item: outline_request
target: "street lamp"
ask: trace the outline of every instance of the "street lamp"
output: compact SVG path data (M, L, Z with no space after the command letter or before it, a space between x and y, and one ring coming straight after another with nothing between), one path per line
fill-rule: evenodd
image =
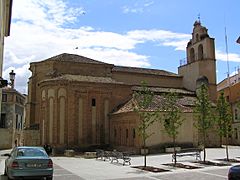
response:
M8 84L10 84L12 89L14 89L14 83L16 72L15 74L13 69L9 74L10 79L10 83Z

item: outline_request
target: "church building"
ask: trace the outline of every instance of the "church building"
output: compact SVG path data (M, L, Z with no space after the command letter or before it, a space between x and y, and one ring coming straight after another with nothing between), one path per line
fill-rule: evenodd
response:
M173 92L182 95L178 102L181 106L182 110L182 115L185 120L179 131L180 131L177 143L197 145L199 137L198 133L193 124L195 119L193 111L196 94L197 80L202 78L207 79L208 83L210 97L212 101L216 101L216 67L214 39L209 36L206 28L201 25L200 21L195 21L192 36L186 47L187 59L178 68L178 74L162 70L132 67L118 66L102 62L78 55L64 53L39 62L31 62L30 67L32 75L29 79L29 86L26 123L28 127L38 127L40 134L40 145L47 143L55 147L86 147L96 145L109 145L113 147L140 148L142 143L137 131L137 127L139 122L139 116L134 111L133 102L133 93L141 88L141 82L145 81L152 92L154 92L154 103L149 110L154 111L164 105L162 99L163 93ZM148 130L155 133L148 139L147 146L152 147L172 141L162 129L160 123L151 126ZM214 139L210 137L208 142L215 143Z

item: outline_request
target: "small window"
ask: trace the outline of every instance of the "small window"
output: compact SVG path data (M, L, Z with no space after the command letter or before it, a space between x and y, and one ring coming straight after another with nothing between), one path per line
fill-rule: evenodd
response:
M6 128L6 114L1 114L0 124L0 128Z
M226 96L226 101L229 102L229 96Z
M199 34L196 34L196 41L199 41Z
M92 106L95 107L96 105L96 99L93 98L92 101Z
M7 94L2 94L2 102L7 102Z
M201 43L198 48L198 58L199 60L203 60L204 59L203 52L203 45Z
M191 48L190 51L190 62L194 62L195 60L195 53L194 48Z
M238 129L236 128L234 129L235 133L235 139L238 139Z
M136 135L135 131L135 127L133 130L133 139L135 139Z
M128 138L128 129L126 129L126 138Z
M24 117L20 116L20 123L19 127L22 131L23 127L23 118Z
M229 136L228 134L229 138L232 138L232 128L230 124L229 126Z
M16 114L15 119L16 119L15 124L15 129L18 129L18 114Z
M16 96L16 102L19 103L19 101L20 101L18 96Z
M116 139L117 133L117 131L115 127L114 132L114 136Z
M238 120L238 112L236 108L234 112L235 120Z

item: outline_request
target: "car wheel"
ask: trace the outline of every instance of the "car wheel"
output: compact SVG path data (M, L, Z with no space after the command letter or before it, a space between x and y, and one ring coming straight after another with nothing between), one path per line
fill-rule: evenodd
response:
M8 180L13 180L9 177L7 177Z
M54 178L52 176L48 176L47 178L46 176L46 180L52 180Z

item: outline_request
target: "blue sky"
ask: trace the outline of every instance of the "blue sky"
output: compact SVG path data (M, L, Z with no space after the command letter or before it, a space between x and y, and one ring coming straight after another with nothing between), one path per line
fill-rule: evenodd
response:
M215 38L215 42L217 62L217 78L218 82L224 79L227 75L227 61L224 28L227 28L230 74L234 74L236 69L239 65L240 59L240 44L236 44L236 40L240 35L239 14L240 0L200 0L202 1L178 0L107 0L103 1L97 0L44 0L44 2L39 0L13 0L13 6L11 30L11 35L5 39L4 68L3 77L8 79L8 74L13 68L16 73L16 88L23 93L27 93L27 86L28 78L32 75L28 69L30 62L39 61L64 52L78 54L98 60L117 65L141 67L166 70L177 73L177 69L180 60L186 57L185 47L191 36L193 24L200 14L200 18L202 25L208 28L208 32L211 37Z

